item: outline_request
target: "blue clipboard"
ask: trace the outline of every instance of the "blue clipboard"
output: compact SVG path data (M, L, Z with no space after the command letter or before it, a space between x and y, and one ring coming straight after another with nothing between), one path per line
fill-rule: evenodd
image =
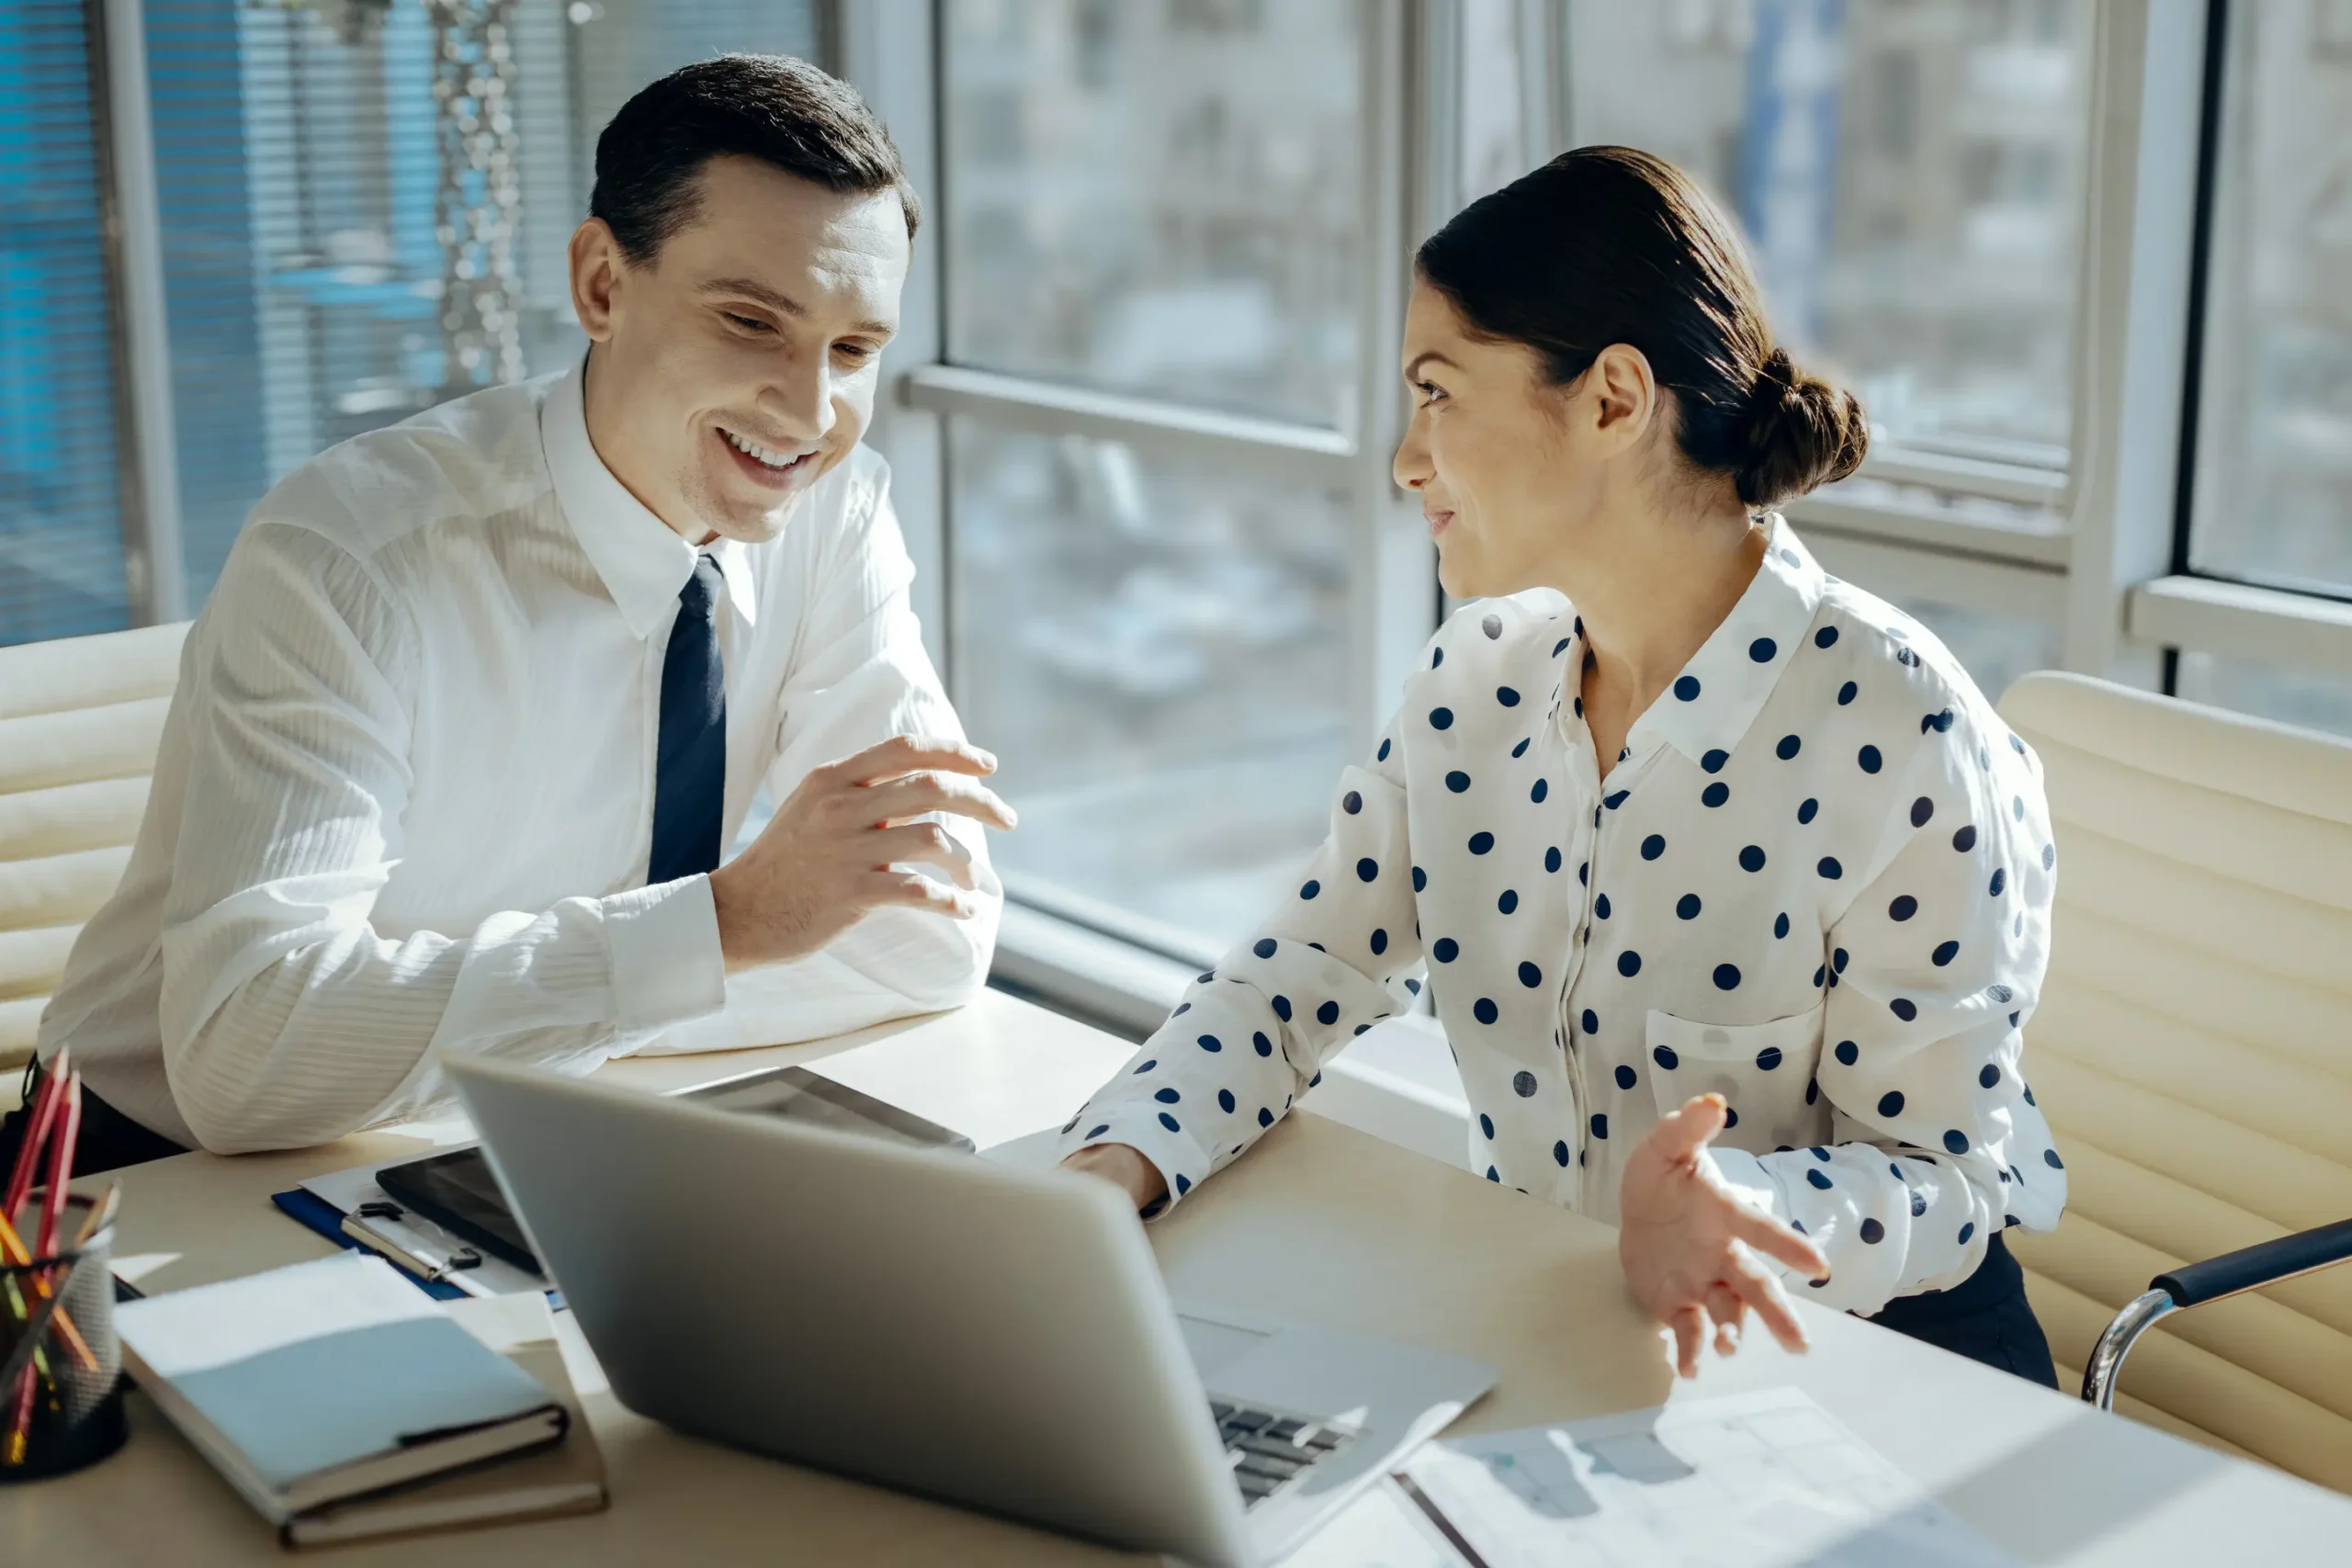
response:
M271 1201L286 1214L311 1230L347 1250L368 1250L342 1230L343 1213L308 1190L299 1188L271 1195ZM466 1299L469 1293L446 1281L426 1281L395 1266L396 1270L433 1299L445 1301Z

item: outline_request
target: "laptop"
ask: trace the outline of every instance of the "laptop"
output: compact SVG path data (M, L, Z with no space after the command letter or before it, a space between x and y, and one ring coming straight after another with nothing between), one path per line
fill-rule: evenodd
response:
M1119 1190L1094 1177L1005 1166L828 1127L761 1118L473 1057L443 1057L537 1257L548 1267L621 1404L677 1430L1207 1568L1270 1563L1493 1385L1493 1368L1456 1357L1222 1309L1171 1305L1141 1227Z

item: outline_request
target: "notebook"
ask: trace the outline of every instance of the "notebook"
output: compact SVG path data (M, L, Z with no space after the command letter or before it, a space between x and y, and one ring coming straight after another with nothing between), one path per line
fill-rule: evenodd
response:
M318 1545L597 1511L606 1506L608 1495L600 1451L582 1414L555 1336L553 1317L542 1293L453 1302L446 1310L466 1331L529 1371L571 1414L570 1430L560 1444L296 1516L281 1528L281 1539L291 1546Z
M349 1254L124 1304L115 1314L127 1370L164 1413L264 1517L277 1525L326 1506L562 1439L571 1421L569 1410L530 1371L481 1342L379 1258Z

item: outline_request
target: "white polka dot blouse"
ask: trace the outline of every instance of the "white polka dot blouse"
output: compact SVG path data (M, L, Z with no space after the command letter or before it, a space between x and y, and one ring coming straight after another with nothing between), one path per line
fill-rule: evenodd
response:
M2022 1036L2045 970L2055 856L2037 761L1931 633L1877 598L1824 574L1786 522L1774 516L1765 563L1729 616L1634 727L1604 781L1581 715L1582 626L1561 595L1542 590L1469 605L1439 630L1374 756L1340 781L1330 831L1295 892L1216 969L1067 1129L1063 1145L1130 1144L1166 1173L1177 1201L1274 1124L1351 1037L1408 1007L1426 982L1470 1103L1469 1161L1485 1177L1614 1224L1624 1158L1663 1114L1709 1089L1725 1095L1732 1118L1711 1157L1742 1198L1796 1224L1828 1255L1834 1273L1814 1298L1856 1313L1967 1279L2001 1226L2053 1227L2066 1198L2064 1167L2021 1070Z

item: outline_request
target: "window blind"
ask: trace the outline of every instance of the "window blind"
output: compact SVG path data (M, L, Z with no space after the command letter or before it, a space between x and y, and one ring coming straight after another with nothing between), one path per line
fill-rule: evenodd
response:
M818 43L814 6L747 0L145 0L187 577L191 605L200 605L247 513L268 487L321 449L481 386L560 369L582 345L569 303L565 245L586 208L596 133L631 93L677 64L732 49L813 55Z
M129 624L117 486L117 409L107 263L103 239L100 154L89 33L78 0L0 0L0 644L118 629Z

